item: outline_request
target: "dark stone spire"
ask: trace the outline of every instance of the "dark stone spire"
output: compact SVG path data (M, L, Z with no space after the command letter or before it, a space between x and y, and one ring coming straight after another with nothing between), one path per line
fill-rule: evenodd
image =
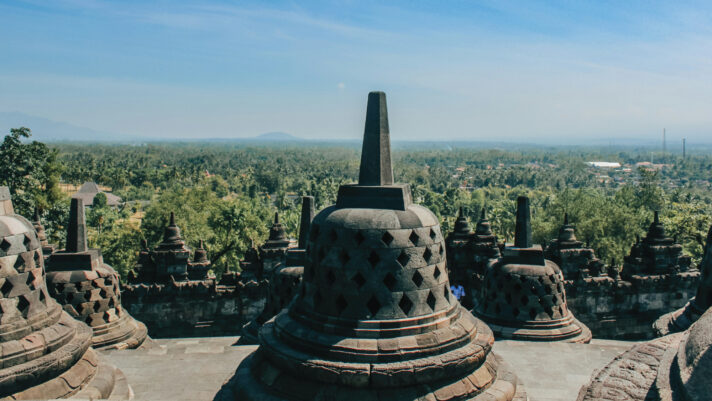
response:
M517 211L515 231L515 241L514 246L518 248L531 248L533 244L530 213L530 202L528 197L520 196L517 200Z
M559 231L558 239L560 243L565 244L578 245L582 245L577 239L575 235L575 228L569 222L568 212L564 214L564 222L562 226Z
M300 223L299 230L298 249L305 249L311 224L315 214L314 205L314 197L310 196L302 196L302 203L301 218Z
M389 126L386 100L386 96L384 92L370 92L368 96L368 101L360 168L359 185L366 186L384 186L393 184L393 174L391 162L391 156Z
M77 198L71 198L69 221L67 235L66 251L68 252L77 253L86 252L88 248L86 235L85 212L83 201Z

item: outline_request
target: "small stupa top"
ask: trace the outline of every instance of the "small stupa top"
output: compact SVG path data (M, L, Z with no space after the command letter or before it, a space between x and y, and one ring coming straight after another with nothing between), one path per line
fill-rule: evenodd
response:
M483 239L488 240L495 239L491 229L491 225L489 221L486 216L486 212L484 206L481 211L480 219L478 221L476 225L475 234L475 240L481 240Z
M284 228L280 222L279 217L279 213L275 212L274 218L274 222L270 228L268 240L263 244L262 248L264 249L283 248L287 248L291 242L287 236Z
M463 207L460 207L457 218L455 221L454 229L452 234L455 239L469 239L472 232L468 219L464 216L464 212Z
M369 92L358 184L342 185L339 190L336 204L336 208L361 208L406 210L411 203L410 187L406 184L394 184L390 150L390 137L385 92Z
M582 246L582 242L578 241L575 234L575 230L574 226L569 223L568 213L565 213L564 218L564 222L562 226L559 231L558 240L558 244L560 248L574 248Z
M199 246L194 250L193 264L209 264L209 261L207 256L207 252L204 246L204 241L200 239Z
M675 242L673 239L666 236L664 225L660 222L659 217L659 211L654 211L654 220L649 227L646 237L643 240L644 243L651 245L671 245Z
M82 199L85 205L92 205L94 201L95 196L99 193L103 193L106 197L108 207L109 206L119 206L123 200L119 196L109 193L102 191L99 187L95 182L88 181L83 184L76 193L72 194L72 198Z
M165 228L162 242L156 247L156 251L177 250L183 250L185 247L185 242L182 237L180 228L176 225L174 212L170 212L169 223Z

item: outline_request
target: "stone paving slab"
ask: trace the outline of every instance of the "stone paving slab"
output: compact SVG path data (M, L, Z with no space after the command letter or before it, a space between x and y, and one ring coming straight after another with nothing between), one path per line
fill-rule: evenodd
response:
M253 345L233 346L239 337L210 337L200 338L157 339L152 349L121 350L101 352L105 358L123 371L133 389L136 401L184 401L211 400L226 380L233 375L240 361L258 347ZM602 340L593 340L591 344L543 343L512 341L498 341L493 349L508 361L525 385L531 401L575 401L580 387L588 381L594 370L602 368L616 356L632 346L634 342Z

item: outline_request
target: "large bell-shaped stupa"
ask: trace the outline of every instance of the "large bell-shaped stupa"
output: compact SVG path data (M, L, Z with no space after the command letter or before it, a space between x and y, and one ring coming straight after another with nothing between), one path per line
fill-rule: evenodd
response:
M76 320L63 311L61 306L49 296L46 284L41 243L31 222L15 213L7 187L0 187L0 399L50 399L75 397L87 399L128 399L132 397L132 392L123 374L116 368L103 362L92 348L92 330L85 324Z
M492 330L462 307L450 292L443 238L437 218L427 209L412 203L409 185L393 184L385 93L372 91L369 95L359 180L358 184L341 186L336 204L321 211L314 219L308 241L304 278L297 297L290 306L261 328L259 348L241 363L234 376L223 388L218 397L251 400L524 400L526 396L516 377L502 360L491 351L494 340Z
M577 320L567 306L563 274L557 264L545 258L541 246L533 244L531 227L529 198L519 196L518 201L515 234L515 243L505 247L502 259L486 271L480 298L474 310L477 316L486 321L498 337L510 339L532 341L560 341L586 343L592 339L592 333L584 324Z

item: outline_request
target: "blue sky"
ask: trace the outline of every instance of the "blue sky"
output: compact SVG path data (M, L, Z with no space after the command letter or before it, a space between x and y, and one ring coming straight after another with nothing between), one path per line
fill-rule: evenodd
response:
M276 1L272 2L52 0L54 1L0 1L0 112L19 112L103 131L150 137L246 137L279 130L303 137L353 139L362 135L366 95L369 90L387 91L393 139L459 139L561 143L628 138L658 139L665 127L671 140L683 137L696 141L712 138L712 2L629 1L554 2L440 1L330 1Z

